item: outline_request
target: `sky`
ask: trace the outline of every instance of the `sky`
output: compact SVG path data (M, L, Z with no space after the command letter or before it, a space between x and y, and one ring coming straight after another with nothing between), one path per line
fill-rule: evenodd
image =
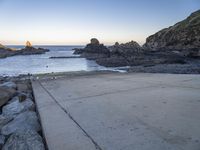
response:
M88 41L94 37L98 39L102 43L109 45L113 44L117 41L121 43L127 42L132 40L136 41L140 44L144 43L147 37L162 29L170 26L184 19L192 13L200 8L200 0L0 0L0 43L6 45L23 45L28 39L34 45L83 45L90 42Z

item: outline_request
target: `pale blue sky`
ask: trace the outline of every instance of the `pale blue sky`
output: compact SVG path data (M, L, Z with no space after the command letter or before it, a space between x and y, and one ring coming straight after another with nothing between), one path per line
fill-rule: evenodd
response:
M156 32L161 29L174 24L179 21L184 19L191 13L199 9L200 9L200 0L125 0L0 0L0 16L1 20L0 25L0 43L5 44L24 44L26 40L30 40L34 45L41 44L71 45L82 44L87 44L91 37L96 37L103 43L108 44L112 44L117 41L122 42L126 42L132 40L138 41L141 44L145 42L146 37Z

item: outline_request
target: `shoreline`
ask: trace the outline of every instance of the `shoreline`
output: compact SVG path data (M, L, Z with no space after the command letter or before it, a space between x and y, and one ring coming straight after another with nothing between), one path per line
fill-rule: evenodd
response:
M77 71L72 71L54 72L47 73L29 74L21 74L12 76L6 75L0 75L0 80L8 78L28 79L39 77L43 77L46 76L50 77L59 76L67 76L88 75L92 74L92 75L96 74L109 73L154 73L173 74L200 74L200 64L159 64L155 65L143 65L133 66L127 67L127 66L114 70L115 69L111 70L108 66L108 70L102 70L84 71L83 70Z

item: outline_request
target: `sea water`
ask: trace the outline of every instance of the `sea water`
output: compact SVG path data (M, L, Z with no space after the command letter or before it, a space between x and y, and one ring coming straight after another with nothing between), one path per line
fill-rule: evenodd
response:
M2 59L0 59L0 76L16 76L22 74L31 74L50 73L63 72L82 71L86 71L105 70L117 70L117 68L107 68L99 65L94 61L88 60L84 58L70 58L54 59L50 59L50 57L69 56L74 56L73 53L73 48L82 48L82 46L40 46L38 47L50 49L49 50L51 51L44 53L46 54L34 55L21 55L9 57ZM19 49L23 47L24 46L11 46L9 47Z

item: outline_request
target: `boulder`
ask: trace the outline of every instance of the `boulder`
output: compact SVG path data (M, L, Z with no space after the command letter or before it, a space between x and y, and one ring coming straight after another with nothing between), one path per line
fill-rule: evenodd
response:
M0 149L2 149L3 144L4 146L5 140L5 136L0 134Z
M41 137L37 132L31 130L27 130L29 131L19 132L13 133L8 139L4 146L2 150L45 150L45 145L44 147L43 141Z
M106 54L109 55L109 53L110 53L108 48L102 44L100 44L98 40L95 38L93 38L89 44L87 44L85 48L81 49L75 49L75 52L73 53L79 53L81 54L88 53L88 55L91 54L100 54L98 55L102 54Z
M17 90L20 92L28 92L26 91L30 90L30 88L28 84L26 83L17 83Z
M94 45L99 45L100 44L98 40L99 39L93 38L91 40L91 44Z
M31 99L26 99L26 100L22 102L18 101L20 100L16 98L14 102L13 100L13 102L6 105L2 108L2 114L5 116L14 117L20 113L28 110L34 110L35 106Z
M13 119L15 120L13 120L4 126L2 127L1 132L4 135L9 135L15 132L20 131L24 132L28 130L39 131L41 130L40 124L39 124L37 116L35 112L31 111L28 111L24 112L18 115Z
M0 129L9 122L13 119L12 117L4 116L5 115L0 115Z
M146 43L142 46L148 51L163 51L168 50L175 51L175 50L180 52L180 55L185 56L199 57L200 53L200 10L198 10L190 15L189 17L182 21L177 23L174 25L168 28L166 28L150 36L146 39Z
M10 100L16 93L16 90L12 89L7 89L0 87L0 107L7 103L9 99Z
M9 89L17 89L17 85L13 82L9 81L10 82L5 82L2 84L0 84L0 88L1 87Z

